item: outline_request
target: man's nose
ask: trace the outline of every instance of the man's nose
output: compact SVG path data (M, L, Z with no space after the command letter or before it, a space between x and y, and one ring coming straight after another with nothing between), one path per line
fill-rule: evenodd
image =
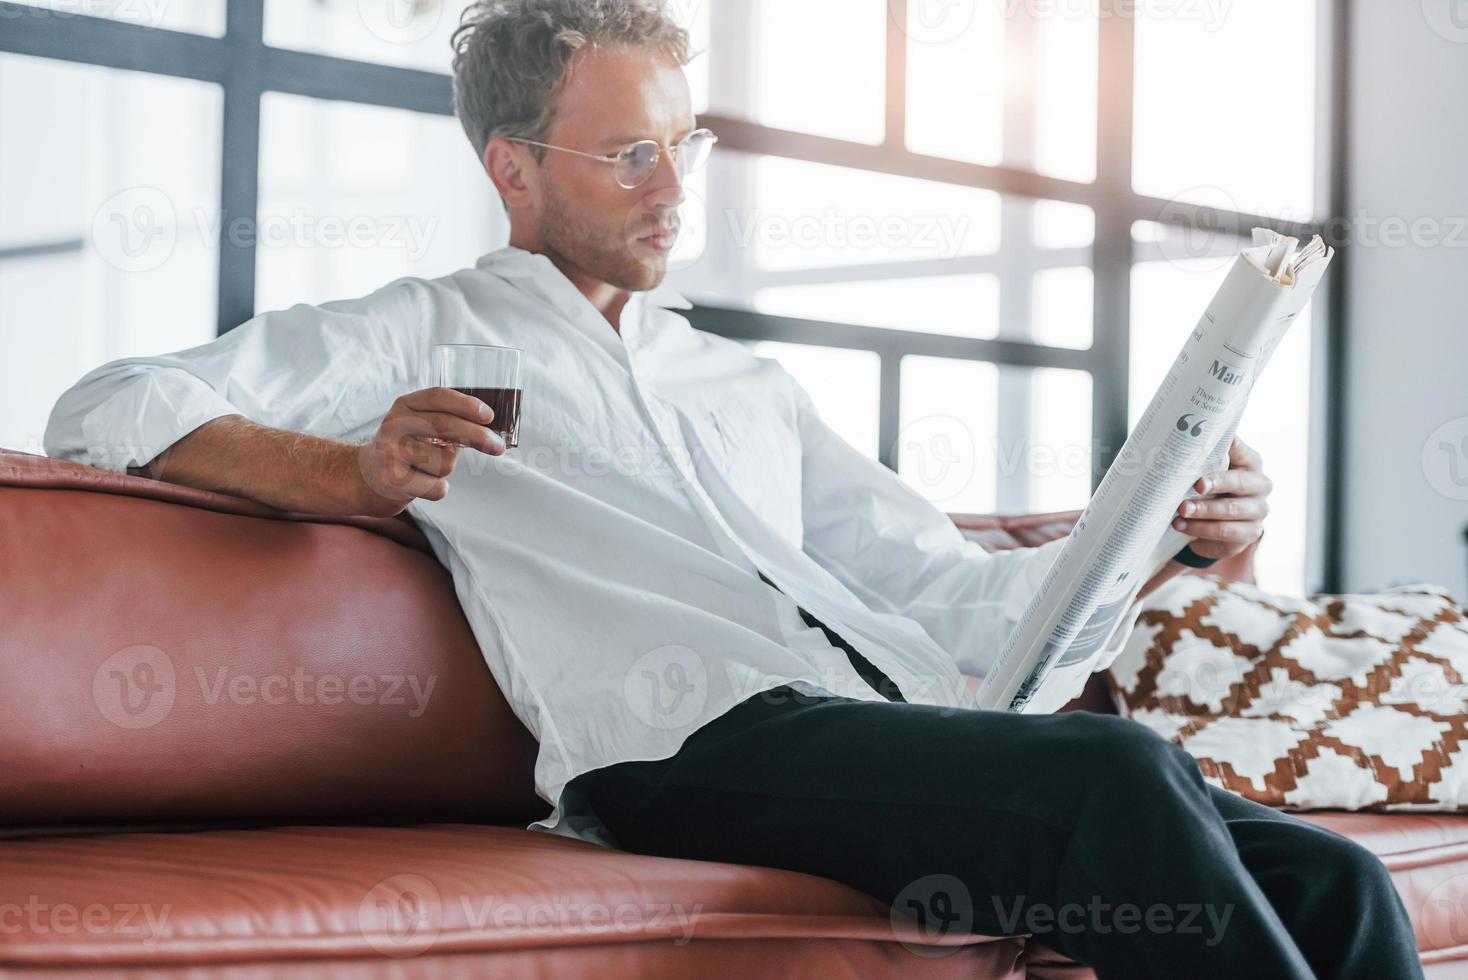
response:
M687 198L683 190L683 178L672 151L666 150L660 154L660 158L654 173L645 186L649 205L673 208L681 206Z

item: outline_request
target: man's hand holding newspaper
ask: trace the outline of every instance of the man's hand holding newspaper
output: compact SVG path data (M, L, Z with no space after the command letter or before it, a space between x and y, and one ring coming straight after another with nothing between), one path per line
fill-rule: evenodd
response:
M1054 711L1079 693L1090 673L1108 667L1139 610L1134 603L1144 587L1178 571L1168 561L1186 546L1203 559L1229 557L1257 538L1270 486L1257 454L1234 436L1251 389L1288 328L1312 296L1334 254L1318 236L1301 249L1298 240L1256 228L1252 245L1239 257L1136 426L1112 464L978 692L976 707L1036 713Z

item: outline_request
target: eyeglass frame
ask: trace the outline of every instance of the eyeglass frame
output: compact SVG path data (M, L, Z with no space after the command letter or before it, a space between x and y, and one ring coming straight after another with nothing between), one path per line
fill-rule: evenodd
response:
M626 146L614 154L597 154L520 137L507 136L503 138L511 142L563 152L616 166L621 164L624 156L638 146L652 144L658 153L646 177L639 183L629 186L618 179L616 183L624 189L631 190L643 185L655 174L665 152L669 154L676 164L678 160L678 150L694 137L704 134L711 138L710 152L720 139L713 131L705 127L694 131L674 146L665 149L661 143L654 139L640 140ZM681 176L692 171L683 171Z

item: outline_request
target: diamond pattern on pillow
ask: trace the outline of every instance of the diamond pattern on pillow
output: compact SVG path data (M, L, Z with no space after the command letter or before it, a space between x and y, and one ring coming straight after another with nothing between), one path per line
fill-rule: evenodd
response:
M1197 760L1205 779L1256 801L1287 809L1468 810L1468 621L1444 588L1428 585L1403 586L1379 595L1285 597L1204 574L1173 578L1145 599L1136 629L1108 670L1119 710L1183 747Z

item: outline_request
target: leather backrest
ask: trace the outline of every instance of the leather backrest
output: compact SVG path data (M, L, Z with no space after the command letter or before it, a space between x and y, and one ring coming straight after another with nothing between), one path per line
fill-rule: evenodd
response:
M0 835L47 829L265 821L420 819L526 823L548 812L533 790L534 739L514 717L483 661L448 577L411 521L356 518L332 520L282 513L241 499L0 449L0 801ZM955 524L990 550L1035 545L1068 532L1078 514L1011 516L956 515Z
M247 502L32 456L0 452L0 672L0 820L6 827L302 819L420 818L528 822L549 810L533 793L534 741L510 711L485 666L447 578L413 527L392 521L306 522Z

